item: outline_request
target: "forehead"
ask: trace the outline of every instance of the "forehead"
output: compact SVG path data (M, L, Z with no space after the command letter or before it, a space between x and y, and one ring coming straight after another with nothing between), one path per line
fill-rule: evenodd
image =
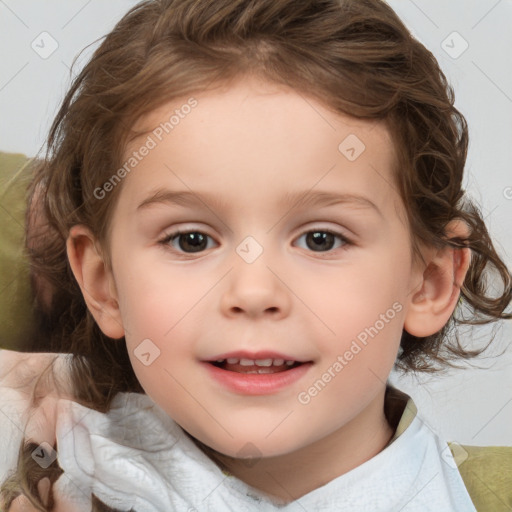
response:
M140 195L143 190L163 180L182 189L187 186L194 190L214 189L227 193L243 188L248 196L263 189L269 202L273 190L288 190L293 187L303 190L319 188L348 193L356 191L368 194L384 208L387 200L397 201L397 194L392 171L395 163L395 153L387 127L382 121L359 119L335 112L317 100L293 89L255 79L246 79L171 100L139 119L133 129L144 134L132 140L127 147L125 156L126 160L150 138L153 142L151 151L137 165L138 171L130 174L126 184L133 194Z
M352 132L364 138L370 138L373 145L380 144L392 150L391 140L387 127L383 121L357 118L344 113L336 112L327 105L316 98L286 86L269 82L255 77L241 77L229 83L222 83L166 102L158 108L140 117L133 127L134 131L150 133L162 123L169 122L172 117L170 132L186 132L188 123L182 122L191 114L194 130L200 129L199 123L210 129L213 121L216 128L210 135L214 135L226 127L246 125L244 129L262 128L268 135L284 127L291 137L312 139L311 132L333 132L341 135L346 132ZM193 97L197 105L192 109L188 107Z

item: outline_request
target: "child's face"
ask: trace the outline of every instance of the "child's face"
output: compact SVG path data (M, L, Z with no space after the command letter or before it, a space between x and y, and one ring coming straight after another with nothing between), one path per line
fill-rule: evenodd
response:
M331 434L356 430L369 437L382 426L385 384L396 357L412 289L418 284L418 274L411 261L410 241L402 205L392 177L393 147L384 125L333 114L312 98L264 83L242 80L228 88L194 96L197 106L181 108L189 98L169 104L142 120L138 127L156 131L133 141L127 151L127 160L137 150L136 165L126 177L112 221L111 252L115 290L132 365L142 386L155 402L192 435L220 452L236 457L252 450L256 455L269 456L297 451ZM241 375L227 370L216 370L216 374L238 378L234 385L215 378L210 362L239 350L251 354L270 351L307 364L273 375ZM302 207L290 198L304 193L309 200L321 193L365 197ZM189 202L148 201L158 190L161 198L180 191ZM176 230L201 234L160 242ZM173 127L168 134L160 127L174 114ZM325 234L325 230L338 233L351 242ZM283 376L290 379L279 387L274 382Z

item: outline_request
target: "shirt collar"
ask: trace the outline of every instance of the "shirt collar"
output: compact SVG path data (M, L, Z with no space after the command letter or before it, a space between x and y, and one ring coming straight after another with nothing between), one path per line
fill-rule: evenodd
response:
M384 408L386 419L395 431L394 435L386 446L388 446L404 433L417 415L417 408L412 398L402 391L388 384L386 388Z

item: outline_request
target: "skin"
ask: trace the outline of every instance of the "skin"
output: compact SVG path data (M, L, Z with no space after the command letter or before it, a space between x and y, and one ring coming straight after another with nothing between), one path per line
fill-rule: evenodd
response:
M198 104L124 179L110 229L110 268L105 250L85 226L73 226L67 244L69 261L88 306L103 332L115 340L125 337L134 370L146 393L189 433L219 453L218 457L235 476L285 502L294 500L367 461L382 450L394 433L384 416L384 396L387 378L395 361L403 328L419 337L439 332L453 312L470 259L469 249L424 249L424 263L413 263L404 209L393 180L394 151L385 125L336 114L316 100L287 89L246 77L226 87L195 94ZM249 396L227 390L211 378L199 362L233 350L275 350L314 363L303 378L278 393L264 396ZM307 405L297 399L350 347L353 340L397 303L402 308ZM301 209L285 204L283 197L290 192L311 190L356 194L370 199L380 211L347 204ZM204 199L205 209L160 203L138 210L137 206L158 187L219 195L226 202L222 208ZM185 254L186 240L161 243L165 236L177 228L209 234L208 247L200 253ZM153 130L188 98L169 103L141 119L135 128ZM348 245L338 238L318 252L305 235L308 231L324 232L327 228L351 240ZM355 134L367 147L352 163L337 148L349 134ZM253 263L247 263L235 250L248 235L254 238L264 251ZM148 367L142 364L133 352L148 337L161 353ZM240 457L249 442L257 454L251 463ZM127 157L144 143L147 135L133 141L126 151ZM451 234L464 234L464 226L455 222L447 227Z

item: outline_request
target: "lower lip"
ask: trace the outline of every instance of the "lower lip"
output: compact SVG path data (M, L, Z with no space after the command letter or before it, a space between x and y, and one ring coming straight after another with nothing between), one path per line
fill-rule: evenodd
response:
M243 394L250 395L265 395L275 393L293 384L306 374L313 363L304 363L292 369L270 374L247 374L224 370L210 363L202 362L210 373L213 378L232 391Z

